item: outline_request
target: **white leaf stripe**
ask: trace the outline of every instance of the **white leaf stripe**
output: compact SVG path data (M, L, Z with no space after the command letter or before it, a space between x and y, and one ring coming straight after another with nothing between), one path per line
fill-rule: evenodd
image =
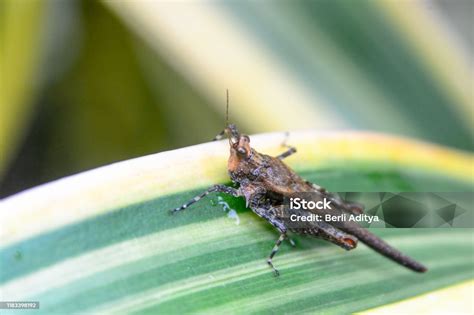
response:
M65 261L49 267L25 278L16 279L0 288L1 292L18 299L41 296L41 292L49 291L50 296L59 296L55 291L64 291L64 287L74 285L75 281L94 274L100 277L91 283L103 284L100 280L101 273L120 265L143 260L158 253L163 256L163 263L169 264L177 260L186 259L205 253L208 249L204 248L212 242L211 252L235 246L236 242L228 242L240 232L243 226L236 226L227 217L207 223L190 225L134 240L128 241L99 250L84 254L79 257ZM282 268L294 268L309 261L319 262L337 257L347 258L337 247L328 246L304 252L288 250L278 257L278 265ZM416 236L421 244L436 237L434 241L438 246L448 246L454 242L460 244L472 242L462 233L450 233L448 237L430 233ZM179 297L178 293L185 294L191 293L189 286L185 285L180 289L184 282L199 289L199 284L193 284L193 280L187 279L165 285L170 292L156 289L160 292L167 292L171 294L166 298L166 293L159 293L163 303L167 299ZM270 272L262 259L232 267L238 274L250 272L248 277ZM225 269L210 273L211 277L208 282L217 285L228 280L229 270ZM387 240L397 246L411 245L411 236L398 236L392 240ZM273 242L274 234L266 232L256 237L255 242L267 239L270 247ZM146 298L147 294L141 293L131 300L142 301L141 295ZM183 238L190 243L179 244L184 231L188 236ZM133 273L144 273L147 269L132 270ZM252 238L243 238L246 244L251 244ZM376 255L371 251L365 249L367 255ZM363 248L358 250L361 255L365 252ZM68 290L72 295L75 290ZM113 304L121 305L116 300ZM154 302L156 296L152 293ZM217 274L225 278L220 279ZM156 268L158 264L150 267ZM223 230L218 230L221 225ZM126 275L115 275L119 277ZM200 237L196 238L197 233ZM212 229L208 228L213 225Z
M197 247L201 244L213 241L215 246L224 236L230 238L242 233L242 226L236 226L229 218L222 218L211 221L191 224L124 241L99 249L84 253L80 256L67 259L22 277L14 279L0 286L0 291L4 292L12 300L21 300L55 288L61 287L85 277L102 272L112 268L141 260L159 254L167 257L167 261L163 260L163 264L172 262L178 258L168 253L173 252L178 252L182 260L189 256L207 250L211 251L216 249ZM195 246L196 251L184 250L182 249ZM241 218L245 219L251 214L243 214ZM251 242L251 239L246 239L245 242ZM263 239L255 239L260 242Z

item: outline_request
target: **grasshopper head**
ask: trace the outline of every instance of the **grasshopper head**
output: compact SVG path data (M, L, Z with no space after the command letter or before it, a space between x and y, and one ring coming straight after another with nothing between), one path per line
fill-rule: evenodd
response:
M244 134L239 133L237 127L233 124L229 124L223 132L228 136L231 156L233 155L241 159L245 159L249 157L251 153L250 140L249 136Z
M242 167L241 163L249 160L252 155L252 150L250 146L250 139L248 135L243 134L239 133L237 127L233 124L229 124L215 139L220 139L225 135L228 137L230 149L230 155L228 163L228 169L231 173L235 171L239 168L239 164Z
M228 168L229 172L233 173L239 170L240 172L247 173L249 170L250 163L242 163L247 162L251 159L253 151L249 145L250 141L249 135L240 134L235 124L228 124L229 93L227 89L226 123L227 124L226 128L215 137L214 140L218 140L224 138L222 137L227 136L229 140L230 150L230 156L228 162Z

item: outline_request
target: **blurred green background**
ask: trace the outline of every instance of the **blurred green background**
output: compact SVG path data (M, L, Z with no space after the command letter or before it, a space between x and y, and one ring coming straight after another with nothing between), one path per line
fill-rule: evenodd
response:
M291 1L177 1L1 0L0 7L0 198L54 179L116 161L208 141L222 128L225 122L225 88L230 90L230 118L246 133L302 129L335 130L368 130L404 135L468 151L473 151L473 18L474 2L468 0L404 1L351 1L347 0Z

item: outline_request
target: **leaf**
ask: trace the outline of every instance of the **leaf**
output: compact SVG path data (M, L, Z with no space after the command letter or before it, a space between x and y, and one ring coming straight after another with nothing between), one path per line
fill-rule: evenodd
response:
M143 157L110 165L44 185L3 200L0 205L0 217L3 227L0 240L0 291L2 300L40 300L40 312L49 313L85 312L90 313L269 313L308 312L341 313L360 311L387 304L473 278L473 229L376 229L372 231L430 268L426 274L415 274L396 265L362 245L355 251L347 252L320 240L296 237L297 247L293 249L284 243L274 262L282 273L278 279L274 277L265 262L277 236L276 232L265 222L246 209L242 199L221 196L238 215L239 224L225 213L214 195L171 217L167 211L182 204L211 184L228 182L225 164L229 144L224 141L204 144ZM335 191L472 191L474 186L471 176L473 155L404 139L368 133L338 133L294 132L288 141L298 148L298 153L288 159L288 164L306 178ZM251 137L253 146L261 152L275 154L281 151L282 132Z
M0 103L0 196L6 196L41 183L110 163L207 140L205 134L213 132L222 126L225 119L208 106L205 98L165 62L125 28L122 22L99 1L54 1L43 9L40 1L9 1L6 5L8 16L5 27L7 31L5 72L0 70L0 78L8 77L5 91L11 92ZM41 87L31 102L38 107L33 114L23 109L30 101L27 87ZM27 56L41 64L38 78L22 73L31 70ZM8 156L11 162L2 174L2 160ZM41 50L33 47L40 40ZM32 34L22 34L17 31L28 31ZM17 94L20 99L9 99ZM24 85L25 90L20 90L20 85ZM141 61L147 55L147 62ZM37 36L39 30L43 36Z
M471 90L469 70L469 56L450 42L451 37L440 21L433 18L433 10L414 1L392 4L364 0L355 2L342 0L324 1L276 1L272 7L261 1L227 1L220 3L129 2L104 0L103 2L121 18L156 51L204 93L219 101L225 88L231 89L233 102L232 115L242 125L255 132L302 128L362 128L411 136L467 150L473 149ZM213 102L217 110L225 110L221 102Z
M0 29L0 39L1 43L0 56L0 74L1 81L0 90L0 179L17 148L18 143L24 135L23 127L28 123L31 115L32 100L37 88L39 61L38 52L42 48L39 35L43 29L45 5L39 1L21 1L5 0L0 3L0 14L1 18Z
M205 109L202 99L163 62L155 56L151 62L158 75L152 79L143 74L143 68L147 66L140 63L137 56L147 54L147 49L142 43L132 36L117 18L98 1L84 1L79 8L71 8L74 18L80 19L85 28L77 31L81 36L74 34L78 39L80 49L73 65L65 73L58 82L49 87L44 94L44 104L38 114L39 120L43 122L32 136L32 143L41 143L36 150L34 145L25 148L25 154L35 155L35 167L23 176L37 182L45 182L59 177L63 174L71 174L116 161L151 153L160 150L188 145L198 138L199 130L211 132L222 125L223 118ZM15 174L22 173L26 167L20 164ZM15 184L15 179L11 178L6 184ZM66 10L60 6L57 10L62 14ZM177 111L176 104L184 104ZM80 8L83 12L76 12ZM206 119L210 120L203 124Z

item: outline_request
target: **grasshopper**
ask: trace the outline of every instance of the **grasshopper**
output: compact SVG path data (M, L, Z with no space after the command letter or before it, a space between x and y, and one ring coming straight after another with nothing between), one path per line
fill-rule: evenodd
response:
M284 163L284 159L296 153L296 148L284 144L288 149L275 157L259 153L250 146L250 139L248 135L241 134L235 125L226 123L226 128L213 139L218 140L228 136L230 151L227 168L232 181L238 188L218 184L211 187L181 206L170 211L174 213L185 209L211 193L218 192L245 198L246 204L255 214L269 222L280 234L267 260L268 265L272 268L276 277L280 274L273 264L273 259L283 241L287 238L294 247L294 242L288 238L288 232L320 238L331 242L347 250L356 248L358 239L377 252L410 269L417 272L424 272L428 269L421 264L392 247L376 236L360 226L355 222L346 222L335 224L323 221L317 222L307 222L303 228L292 227L289 221L288 215L284 213L283 200L297 193L304 193L311 192L315 200L329 199L333 205L331 210L305 210L306 214L312 213L321 215L326 214L362 214L364 209L362 205L346 202L337 195L330 193L321 187L303 179Z

